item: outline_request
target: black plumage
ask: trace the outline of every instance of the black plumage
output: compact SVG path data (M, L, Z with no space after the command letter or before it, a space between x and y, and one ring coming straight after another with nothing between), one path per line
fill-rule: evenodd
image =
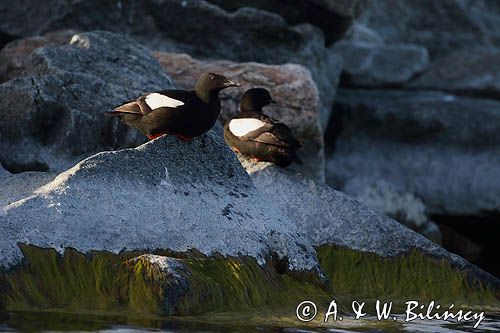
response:
M119 117L126 124L141 131L148 138L152 139L164 134L172 134L183 140L188 141L209 131L217 121L221 105L218 93L225 88L239 86L239 84L229 80L223 74L207 73L201 76L197 82L193 91L177 90L166 90L142 95L136 100L128 102L116 108L108 114Z
M262 108L274 102L267 90L260 88L255 88L247 91L242 98L240 105L240 113L227 122L224 127L224 138L227 144L235 151L243 155L262 161L272 162L282 167L289 166L292 162L303 163L297 155L297 150L302 146L299 142L293 135L289 127L282 123L263 114Z

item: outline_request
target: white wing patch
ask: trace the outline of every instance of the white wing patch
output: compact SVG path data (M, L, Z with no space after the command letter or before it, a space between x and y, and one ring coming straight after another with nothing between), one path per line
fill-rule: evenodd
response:
M174 108L184 105L184 103L183 102L169 97L158 93L153 93L148 95L147 95L145 99L146 104L153 110L161 107L165 107Z
M241 119L234 119L230 121L229 126L229 130L236 136L240 137L245 135L250 132L257 130L265 125L265 122L262 121L257 119L249 118L243 118Z

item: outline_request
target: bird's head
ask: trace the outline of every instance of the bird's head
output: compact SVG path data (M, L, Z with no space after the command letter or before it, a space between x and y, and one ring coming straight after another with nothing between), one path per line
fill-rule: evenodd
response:
M240 103L240 108L243 112L244 110L248 111L262 111L262 108L270 104L274 104L276 103L272 98L268 90L261 88L254 88L247 90L244 94Z
M203 95L210 93L218 92L226 88L242 86L238 83L230 80L223 75L216 73L206 73L201 75L197 82L195 86L195 91Z

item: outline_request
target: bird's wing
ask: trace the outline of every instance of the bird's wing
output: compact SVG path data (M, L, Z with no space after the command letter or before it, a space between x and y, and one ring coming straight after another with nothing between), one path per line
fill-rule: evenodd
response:
M180 110L185 108L193 98L195 96L193 92L180 90L166 90L158 92L148 93L141 96L136 100L128 102L115 108L111 113L123 113L134 114L144 116L156 110L161 109L166 110L171 109Z
M241 140L258 142L283 147L297 149L301 146L297 139L293 135L287 126L272 119L262 115L257 118L236 118L231 120L228 125L228 128L230 132Z
M272 129L256 138L255 141L267 143L289 148L296 149L300 148L301 146L300 142L295 138L289 127L282 123L274 122Z

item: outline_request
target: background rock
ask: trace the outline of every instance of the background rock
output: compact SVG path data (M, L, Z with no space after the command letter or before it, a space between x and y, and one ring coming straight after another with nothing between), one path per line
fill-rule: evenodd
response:
M209 2L214 3L227 10L232 11L236 10L242 7L252 7L276 13L283 17L289 24L310 23L322 29L325 35L327 44L329 44L340 39L349 27L353 19L358 16L366 0L303 0L295 1L291 7L287 1L279 0L208 0Z
M500 95L500 49L488 47L478 47L452 52L450 55L435 61L425 72L408 85L409 88L428 89L447 91L459 94L484 96L498 99Z
M60 175L52 182L37 190L30 196L3 207L0 213L0 258L0 265L9 266L19 262L21 255L17 242L55 249L61 251L68 246L84 253L94 250L110 251L116 253L121 251L167 249L179 252L195 249L206 254L219 253L223 255L242 256L248 255L263 263L266 257L274 253L280 258L288 257L289 268L295 270L313 269L317 263L314 250L309 243L298 235L295 226L261 196L233 154L220 137L211 133L194 140L190 143L181 143L175 138L165 136L134 149L100 153L88 158Z
M379 45L383 44L383 37L374 30L369 28L358 22L354 22L348 30L347 30L345 35L341 42L343 41L350 42L359 43L363 43L375 45Z
M69 44L72 36L77 33L75 30L60 30L62 31L51 32L41 36L37 36L20 39L8 43L0 52L0 82L4 82L17 77L21 75L25 67L25 62L28 61L29 55L37 48L45 46L61 46Z
M353 196L362 204L375 210L380 213L393 218L411 229L420 233L436 243L441 244L441 235L438 226L428 218L425 206L421 200L411 193L406 193L395 189L393 185L385 181L365 182L358 178L354 178L345 185L343 189L344 192Z
M433 60L446 55L455 50L462 49L469 49L471 45L481 45L490 46L500 44L500 32L497 28L500 23L500 5L497 1L479 0L443 0L439 1L427 0L418 1L408 0L395 1L389 0L368 0L359 18L359 22L376 31L383 36L384 41L388 44L401 43L410 43L424 45L428 50Z
M341 41L332 46L331 50L342 57L344 66L343 67L342 82L343 86L370 87L399 86L411 80L415 75L423 71L427 66L429 62L427 50L421 46L409 44L387 45L376 45L357 42Z
M127 38L107 32L93 32L75 35L68 46L49 46L36 49L23 63L22 75L0 85L0 114L4 120L0 125L0 159L5 168L14 172L33 170L44 171L48 169L62 170L82 158L103 150L136 145L146 141L140 133L121 124L116 120L105 116L104 112L125 101L135 98L146 91L154 91L173 87L172 83L159 64L147 49ZM20 54L14 51L13 56Z
M255 63L236 63L229 61L199 61L185 54L159 52L154 55L162 65L169 76L183 89L192 89L196 81L201 74L209 71L222 72L243 85L237 89L228 89L221 92L222 107L220 120L225 123L239 112L239 103L244 92L252 87L263 87L269 90L278 105L271 105L265 108L265 113L287 124L304 147L298 153L304 161L304 165L296 165L292 167L313 178L324 182L324 162L323 131L320 122L321 104L316 86L308 70L300 65L289 64L283 65L267 65Z
M154 50L185 52L196 57L225 59L235 61L252 61L270 64L296 63L304 65L310 70L318 87L323 105L321 119L325 129L330 114L341 69L341 59L326 49L322 31L309 24L303 24L292 27L281 17L276 14L253 8L241 8L231 14L217 6L201 0L156 0L123 2L99 1L68 2L63 0L51 0L50 4L41 4L35 0L25 0L12 4L0 4L0 31L10 35L27 36L44 33L57 29L68 29L87 30L104 29L129 35Z
M343 189L349 181L359 178L374 182L382 180L394 185L397 190L414 194L424 202L430 214L449 215L481 215L500 211L500 185L492 179L500 178L498 148L500 141L500 102L462 97L433 92L366 90L341 90L336 103L332 125L328 135L327 182L335 187Z

